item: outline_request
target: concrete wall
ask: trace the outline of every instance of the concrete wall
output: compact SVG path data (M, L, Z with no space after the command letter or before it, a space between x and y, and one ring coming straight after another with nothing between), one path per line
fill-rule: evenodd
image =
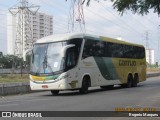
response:
M2 95L20 94L28 92L31 92L31 90L28 82L22 82L20 83L12 83L0 84L0 95L4 96Z
M152 77L160 76L160 73L148 73L147 76L147 78Z
M0 69L0 74L20 74L21 73L21 69ZM24 69L22 69L22 73L25 74L29 73L28 70Z

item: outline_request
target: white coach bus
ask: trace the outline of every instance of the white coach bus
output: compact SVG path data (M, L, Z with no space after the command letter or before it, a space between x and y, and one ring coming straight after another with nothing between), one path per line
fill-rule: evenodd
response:
M30 84L31 90L50 90L52 94L56 95L62 90L80 90L81 93L87 93L89 87L96 86L101 86L101 88L109 87L113 87L114 85L119 84L126 87L135 87L140 82L146 80L146 65L145 50L142 45L135 44L106 37L89 35L90 34L64 34L62 35L54 35L42 38L36 41L32 50L31 58L30 79ZM25 60L26 55L25 53L24 58Z

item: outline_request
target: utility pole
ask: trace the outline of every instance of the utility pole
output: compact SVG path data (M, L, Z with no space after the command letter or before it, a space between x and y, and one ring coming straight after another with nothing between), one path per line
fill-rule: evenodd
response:
M70 0L71 6L70 4L70 9L68 21L68 32L85 32L85 22L84 18L83 5L84 1L82 0Z
M26 49L31 49L31 48L33 44L32 32L31 19L31 15L32 15L36 14L39 9L39 6L36 6L32 4L28 3L28 0L19 0L20 2L16 5L10 8L9 7L9 11L15 18L16 16L17 21L16 30L16 37L15 44L14 55L19 57L22 58L24 51L28 50Z

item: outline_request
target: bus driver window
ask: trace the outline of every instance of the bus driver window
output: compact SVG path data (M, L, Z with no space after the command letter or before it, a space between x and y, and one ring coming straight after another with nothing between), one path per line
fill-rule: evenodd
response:
M70 48L67 50L66 59L66 68L69 69L73 67L77 64L77 56L76 52L74 48Z

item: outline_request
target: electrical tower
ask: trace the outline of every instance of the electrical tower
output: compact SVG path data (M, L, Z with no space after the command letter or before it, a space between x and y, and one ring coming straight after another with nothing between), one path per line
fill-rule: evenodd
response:
M70 9L68 23L68 32L85 32L85 22L84 18L83 5L84 1L82 0L70 0L71 6L70 4Z
M39 6L36 6L32 4L28 3L28 0L20 0L20 2L16 5L11 8L9 8L9 12L15 17L16 17L16 38L15 42L14 55L20 57L22 57L25 50L26 51L27 49L31 49L34 41L33 42L32 33L31 19L32 15L35 15L39 9Z

